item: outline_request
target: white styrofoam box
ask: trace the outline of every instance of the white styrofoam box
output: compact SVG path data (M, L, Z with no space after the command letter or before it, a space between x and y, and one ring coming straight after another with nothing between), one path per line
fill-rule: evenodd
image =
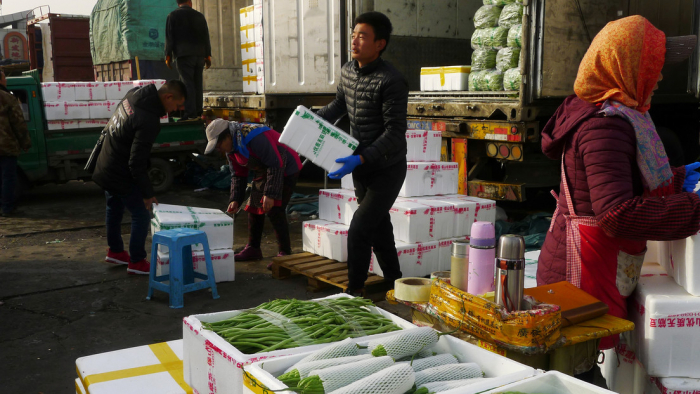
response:
M430 207L418 203L407 201L396 201L390 210L390 215L395 239L406 243L413 244L419 242L427 242L431 241L430 226Z
M440 167L438 175L438 189L435 194L444 195L448 195L458 193L459 168L459 164L455 162L441 162L438 164Z
M264 41L263 35L264 33L263 27L262 23L258 23L254 24L254 32L255 40L260 41Z
M160 122L161 124L164 123L168 123L169 121L169 117L170 116L166 115L165 116L160 118Z
M475 212L474 221L484 221L488 222L495 223L496 217L496 203L495 201L482 198L469 196L458 194L453 194L445 196L445 197L461 199L467 201L472 201L477 203Z
M166 80L162 79L156 79L154 80L138 80L132 81L133 83L133 87L137 87L139 88L150 85L152 84L156 86L156 89L160 89L166 82Z
M263 94L265 90L264 89L264 44L262 40L257 40L255 43L255 51L254 51L256 62L256 74L257 90L256 88L258 94ZM259 7L262 8L262 3Z
M86 394L86 391L82 383L79 378L76 378L75 381L76 394Z
M254 24L254 6L252 5L240 8L240 25L243 26L247 25Z
M304 156L310 159L313 163L329 172L333 172L341 168L342 164L334 162L336 159L352 155L359 145L358 141L341 130L302 106L298 106L288 121L280 137L279 141Z
M47 82L41 84L42 93L43 101L47 102L68 101L76 101L75 82Z
M112 117L113 113L121 101L113 100L106 100L104 101L92 101L88 103L90 119L108 119Z
M439 241L409 244L399 241L395 241L396 248L400 267L403 277L421 277L429 275L433 272L438 271L439 261ZM383 272L379 264L375 253L372 252L370 263L369 272L383 277Z
M633 331L620 334L620 341L616 348L608 349L603 351L604 355L603 361L600 365L601 372L606 381L608 388L620 394L650 394L646 390L650 378L640 361L637 358L635 348L636 339Z
M664 266L660 257L662 241L647 241L647 251L644 259L644 263L651 262L659 263L660 265Z
M358 207L357 200L353 192L342 189L325 189L319 191L319 218L323 220L344 224L349 226L353 216Z
M526 262L525 269L525 280L524 284L525 288L530 288L537 287L537 281L536 277L537 273L538 263L539 256L541 251L539 250L533 251L525 252L525 258Z
M153 206L153 214L154 218L151 222L152 235L158 231L176 228L189 228L204 231L207 236L210 250L225 249L233 249L233 219L218 209L201 208L164 204L158 204ZM193 251L200 251L204 249L201 244L191 246ZM167 253L169 249L165 246L159 245L158 250Z
M454 236L463 236L470 235L471 229L471 225L475 222L477 202L475 201L464 200L453 196L454 195L445 195L443 196L437 196L423 197L424 199L429 200L431 199L445 202L450 204L453 206L454 220L454 228L453 230Z
M700 360L697 356L700 345L700 298L691 295L669 277L659 264L648 263L643 266L638 284L632 300L632 307L628 314L635 325L637 357L645 367L650 376L661 377L677 377L700 378Z
M248 372L248 365L261 360L268 360L283 356L299 354L317 350L327 345L314 345L253 354L244 354L222 338L210 331L206 330L202 327L202 322L215 322L230 318L245 311L242 310L187 316L183 320L184 379L197 393L215 393L239 394L243 393L243 366ZM395 324L404 329L416 328L413 324L380 308L369 307L370 312L382 315L392 320ZM358 338L358 342L378 338L382 338L395 334L391 332ZM322 299L331 299L351 296L343 294L336 294Z
M76 367L82 388L91 394L119 394L123 393L138 394L183 394L190 392L182 376L175 372L179 370L179 365L183 360L183 339L145 346L141 346L78 358L76 362ZM104 379L110 374L113 379ZM95 380L100 375L103 379Z
M256 59L250 59L242 61L242 68L243 76L246 77L254 77L253 81L256 83L254 85L257 90L257 78Z
M346 262L348 253L347 243L348 239L348 232L349 228L347 225L336 223L332 223L323 227L323 231L319 230L321 237L321 245L322 251L321 255L330 259L336 260L339 262Z
M455 239L444 239L439 241L438 248L438 271L451 271L451 261L452 245Z
M210 250L210 255L214 272L215 283L235 281L235 261L233 249L218 249L216 250ZM192 254L193 267L194 271L202 274L207 275L206 265L204 251L193 251ZM157 263L156 275L160 276L169 274L169 262L170 260L169 253L158 252ZM195 281L200 281L200 279L195 279Z
M483 380L468 386L461 387L457 392L461 394L473 394L525 379L535 375L536 371L530 367L486 350L451 336L442 336L432 350L438 354L451 354L457 357L460 363L477 363L488 379ZM282 390L288 387L275 378L308 354L306 351L305 353L288 356L251 364L246 370L256 381L257 386L264 385L270 390ZM245 394L260 393L247 378L243 385ZM367 341L363 337L353 341L361 345L365 345Z
M250 43L241 44L241 60L243 61L251 59L256 59L255 48L256 43L254 42L248 42Z
M404 201L413 202L430 207L430 216L429 229L430 241L452 238L458 235L454 233L454 224L455 218L454 209L454 205L446 201L435 199L422 197L406 198L399 197L397 201Z
M651 394L655 393L664 394L695 394L700 393L700 379L682 378L659 378L653 377L649 379L649 385L645 394Z
M122 100L128 91L134 88L134 84L133 81L113 81L111 82L106 82L104 83L106 94L106 100Z
M352 174L347 175L341 179L341 188L347 190L355 190Z
M259 24L263 23L263 4L261 0L255 0L254 2L253 23L255 24Z
M48 130L59 130L72 129L76 129L81 127L81 121L75 120L47 120L48 126Z
M264 57L264 45L263 41L257 40L259 41L255 41L254 46L254 52L253 54L256 59L263 59Z
M700 235L697 234L690 237L679 240L667 242L661 242L659 255L666 252L667 257L658 257L659 262L670 276L689 293L695 296L700 296ZM649 250L649 241L646 246Z
M47 120L73 120L90 119L90 114L88 102L66 101L45 102L44 107Z
M471 66L448 66L446 67L422 67L420 75L420 91L468 91L468 78L471 71Z
M320 245L321 241L319 229L333 223L325 220L310 220L302 223L302 235L303 251L318 254L322 251Z
M426 189L426 179L429 182L432 172L430 163L412 162L407 162L407 171L405 180L399 193L399 197L412 197L429 195Z
M524 394L536 393L539 394L612 394L613 392L575 378L557 371L550 371L530 378L522 379L513 383L505 385L489 391L485 391L484 394L492 394L510 392L518 392ZM443 394L461 394L465 392L460 389L454 389L440 393Z
M79 128L103 128L109 123L109 119L90 119L88 120L81 120L79 123Z
M441 146L442 134L440 131L424 130L407 130L406 136L408 153L407 154L407 161L412 162L434 162L440 160L441 152Z
M257 89L257 77L255 76L243 76L242 78L242 82L243 92L246 93L256 93Z
M75 101L87 101L106 100L106 92L105 87L103 82L75 82Z
M345 211L342 217L342 224L349 226L355 213L359 207L358 200L354 191L355 190L336 189L340 194L344 196Z

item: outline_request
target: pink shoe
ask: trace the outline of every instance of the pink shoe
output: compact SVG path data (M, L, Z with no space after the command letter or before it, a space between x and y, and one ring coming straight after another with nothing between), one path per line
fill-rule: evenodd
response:
M150 272L150 264L148 260L144 259L138 262L130 262L128 265L127 271L129 274L133 274L148 275Z
M283 252L279 252L277 256L275 257L282 257L287 256L287 254ZM272 270L272 266L273 264L271 261L269 264L268 262L267 268L268 270Z
M247 246L240 252L234 256L235 261L250 261L261 260L263 257L262 252L260 248L255 248L249 245L245 245Z
M130 263L130 257L127 251L123 251L119 253L115 253L108 248L107 255L104 261L112 264L116 264L127 265Z

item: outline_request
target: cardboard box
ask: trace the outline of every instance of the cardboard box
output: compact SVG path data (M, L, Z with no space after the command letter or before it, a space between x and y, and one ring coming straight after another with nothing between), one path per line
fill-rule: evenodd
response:
M358 141L333 125L302 106L298 106L294 113L289 119L280 137L279 141L304 156L310 159L313 163L329 172L333 172L341 168L342 164L334 162L336 159L352 155L359 145Z
M447 67L422 67L420 75L420 91L468 91L468 80L471 70L471 66L449 66Z
M106 92L105 87L103 82L75 82L75 101L93 101L106 100Z
M564 393L571 394L612 394L613 392L585 382L557 371L550 371L527 379L523 379L514 383L508 384L486 392L484 394L492 394L510 392L518 392L524 394L536 393L541 394L560 394ZM442 394L450 394L465 393L457 389L442 392Z
M76 129L81 127L81 121L75 120L49 120L47 122L48 126L48 130L57 130Z
M212 393L241 394L243 390L243 366L249 373L248 366L252 363L263 360L269 360L283 356L303 353L317 350L328 345L316 345L252 354L244 354L213 332L203 329L202 322L212 322L219 321L241 314L242 310L206 314L192 315L183 319L184 361L184 374L185 380L195 392L204 393ZM385 311L380 308L372 307L369 312L385 316L404 329L416 328L414 325L399 317ZM361 338L357 340L367 340L389 336L394 333L384 333ZM350 296L343 294L337 294L322 299L330 299Z
M153 234L159 231L177 228L189 228L204 231L207 236L210 250L225 249L233 249L233 219L218 209L199 208L165 204L156 204L153 209L153 213L154 217L151 222L151 229ZM200 251L204 249L201 244L191 246L193 251ZM159 244L158 251L168 253L168 247Z
M697 350L700 346L700 297L692 296L666 274L661 265L648 263L643 266L637 288L631 299L630 318L635 324L637 358L641 361L649 375L657 377L677 377L700 378L700 360L697 356Z
M111 118L115 110L122 101L110 100L104 101L93 101L88 103L89 111L89 119L107 119Z
M87 120L83 120L79 122L79 128L103 128L107 125L109 124L109 119L91 119Z
M76 101L75 82L47 82L45 83L41 83L42 96L44 102L73 101Z
M44 102L44 108L47 120L73 120L90 119L90 114L88 102L65 101Z
M235 281L235 260L233 250L229 249L210 250L210 255L214 271L215 283ZM170 260L169 253L159 252L158 251L156 273L157 276L168 275L169 271ZM194 251L192 254L193 265L194 271L202 274L207 275L206 265L204 251ZM202 279L195 279L196 283Z
M76 367L82 388L76 382L76 390L81 389L90 394L180 394L193 393L183 377L183 340L177 340L120 350L78 358L76 362Z
M111 82L105 82L104 84L106 92L106 100L117 100L121 101L129 90L133 89L134 87L133 81L115 81Z
M518 381L532 377L536 373L534 369L453 337L449 336L442 336L433 348L436 353L441 354L449 353L457 357L460 363L477 363L485 374L486 379L460 388L451 392L463 394L473 394ZM268 388L267 393L271 390L281 390L288 387L275 378L309 353L308 352L251 364L246 370L248 374L244 382L244 394L263 394L262 385ZM357 338L356 343L364 345L367 340Z
M407 146L407 161L414 162L435 162L440 160L442 134L440 131L424 130L408 130L406 134Z
M422 277L438 270L439 248L439 241L409 244L400 241L396 241L395 244L398 256L400 266L403 277ZM375 253L372 251L369 272L384 277L383 272L379 264Z

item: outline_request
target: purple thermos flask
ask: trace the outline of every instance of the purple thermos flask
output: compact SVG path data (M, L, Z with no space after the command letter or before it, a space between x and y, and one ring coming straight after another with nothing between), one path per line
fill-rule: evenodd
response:
M496 242L494 225L489 222L476 221L472 226L471 231L469 253L469 264L468 293L476 295L482 295L495 290L494 279L495 249Z

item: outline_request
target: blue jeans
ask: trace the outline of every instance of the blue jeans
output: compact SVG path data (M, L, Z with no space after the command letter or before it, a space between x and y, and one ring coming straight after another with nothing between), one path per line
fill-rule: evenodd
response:
M0 204L3 213L8 213L14 209L15 197L15 191L17 183L17 162L18 158L13 156L0 156Z
M146 258L147 254L145 248L145 244L148 233L150 220L150 213L146 208L140 192L135 187L130 194L124 195L113 194L105 190L106 200L106 217L107 239L110 250L115 253L119 253L124 250L124 246L121 235L121 224L125 208L129 210L132 218L131 225L131 231L129 245L129 251L131 262L138 262Z

